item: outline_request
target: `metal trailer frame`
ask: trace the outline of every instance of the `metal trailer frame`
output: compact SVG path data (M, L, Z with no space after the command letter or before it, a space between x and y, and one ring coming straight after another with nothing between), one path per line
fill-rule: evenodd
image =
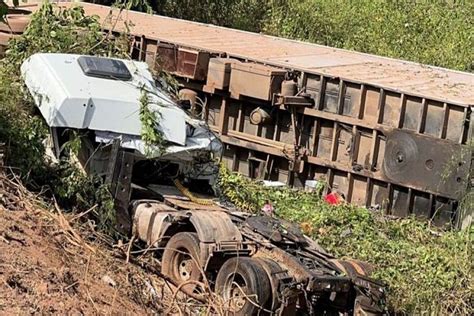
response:
M124 21L133 21L133 45L131 51L132 58L148 62L157 71L165 70L175 75L183 87L193 90L207 102L201 114L211 128L218 133L226 148L222 158L229 168L254 178L277 181L303 188L307 179L327 183L327 190L338 190L348 202L369 207L380 207L389 214L399 216L413 215L433 220L437 224L454 224L459 227L469 225L472 215L472 202L461 203L472 183L472 113L474 101L474 75L425 65L219 27L130 11L122 12L103 6L81 3L86 13L98 15L104 23L104 27L117 33L125 31ZM271 117L252 125L252 115ZM71 3L58 3L67 7Z

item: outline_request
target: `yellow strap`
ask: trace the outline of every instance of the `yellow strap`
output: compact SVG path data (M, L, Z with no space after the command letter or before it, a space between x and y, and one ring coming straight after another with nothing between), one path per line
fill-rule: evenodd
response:
M366 275L365 271L361 265L359 265L359 263L353 260L348 260L348 261L355 269L360 275L364 276Z
M197 204L204 205L213 205L214 203L211 199L207 199L199 198L195 197L186 187L184 187L178 179L175 179L174 182L175 185L182 194L188 198L193 202Z
M348 275L346 268L341 264L342 263L338 261L340 260L334 259L329 260L338 267L344 274Z

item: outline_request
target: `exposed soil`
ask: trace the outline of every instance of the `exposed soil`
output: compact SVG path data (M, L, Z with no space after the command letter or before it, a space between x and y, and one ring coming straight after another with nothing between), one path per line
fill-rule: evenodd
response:
M143 267L148 266L153 268L153 261L140 265L136 263L126 263L125 257L127 246L112 248L97 239L97 234L91 229L87 230L88 223L81 219L74 219L73 215L65 217L62 213L45 209L30 200L34 197L23 188L0 173L0 315L51 314L69 315L114 314L140 315L147 314L161 314L165 287L163 281ZM82 220L83 225L73 224ZM154 260L149 256L144 259Z

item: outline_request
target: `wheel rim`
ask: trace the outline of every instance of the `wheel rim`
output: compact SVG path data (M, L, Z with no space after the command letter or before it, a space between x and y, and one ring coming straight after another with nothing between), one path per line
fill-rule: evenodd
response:
M248 298L248 291L246 281L240 274L236 273L229 275L226 281L224 290L222 294L223 298L229 305L230 310L233 312L237 312L241 310L244 306Z
M173 274L177 280L181 283L181 282L185 282L191 279L191 272L192 274L194 264L193 259L189 253L186 249L178 249L173 263Z

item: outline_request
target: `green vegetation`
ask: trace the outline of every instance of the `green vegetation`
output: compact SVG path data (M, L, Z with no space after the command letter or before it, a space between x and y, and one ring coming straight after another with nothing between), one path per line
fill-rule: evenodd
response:
M474 71L474 1L405 1L371 0L346 1L342 0L302 0L298 1L282 0L227 0L207 1L187 0L184 6L183 1L169 0L155 0L150 2L155 12L165 15L251 31L303 40L330 46L408 60L449 68L467 71Z
M374 276L387 282L389 286L389 304L394 311L408 314L473 315L472 245L473 229L462 232L441 232L413 219L392 220L373 212L348 205L331 206L322 201L318 194L301 192L289 189L270 189L223 169L220 182L223 194L236 205L252 211L258 211L266 200L272 201L279 216L302 224L304 230L335 255L352 257L370 262L376 267ZM306 39L324 44L416 60L459 69L472 70L472 17L468 14L473 3L450 4L446 2L436 2L428 9L428 4L415 2L403 5L398 2L340 1L305 1L285 2L279 1L188 1L188 9L201 5L199 13L189 16L207 22L212 22L249 30L263 30L273 34ZM11 42L6 58L0 62L0 141L6 143L6 163L32 187L38 190L47 186L55 197L73 209L83 210L97 205L94 210L99 228L110 229L113 218L113 207L108 190L99 179L88 178L69 161L70 154L56 166L45 164L43 142L47 134L47 128L34 112L35 108L23 85L18 68L24 60L35 52L57 52L126 57L129 43L127 36L116 38L102 32L99 21L93 17L87 17L80 8L61 11L47 3L34 16L30 26L23 36ZM188 11L177 11L177 1L165 1L167 5L160 8L170 15L188 14ZM72 136L69 150L73 155L81 136ZM222 3L232 3L237 12L222 10ZM214 16L219 13L233 16ZM427 34L434 30L434 35Z
M265 25L265 31L271 34L306 40L330 46L360 51L379 55L405 59L438 66L462 70L473 71L474 50L472 48L474 44L474 2L470 1L463 2L437 1L365 1L290 1L286 6L272 10Z
M37 52L56 52L125 57L129 46L127 37L114 38L103 33L98 18L86 16L80 7L64 10L60 10L53 5L46 3L33 16L29 27L22 36L11 41L5 57L0 63L0 142L6 143L6 165L11 166L14 172L21 177L30 188L43 191L54 196L62 206L70 209L83 211L92 208L99 229L111 232L114 221L113 202L107 187L102 183L102 179L87 176L73 163L74 155L81 144L81 136L70 133L71 139L64 148L62 157L57 164L48 164L44 158L45 149L43 143L48 133L47 127L38 115L34 115L35 107L30 95L24 87L20 74L20 66L25 59Z
M413 218L399 219L389 219L378 213L346 204L335 206L329 205L321 199L319 194L304 192L286 188L280 189L264 187L235 173L230 173L226 168L221 168L220 184L223 195L238 206L257 213L267 200L271 201L276 209L277 216L301 224L303 230L336 256L353 258L369 262L375 266L374 277L385 281L389 286L388 299L389 307L394 312L413 315L472 315L474 311L472 304L474 289L474 279L472 275L472 241L474 230L459 232L450 231L446 232L438 231L428 225Z
M147 91L143 87L140 101L140 108L139 112L140 120L142 125L141 134L141 138L144 142L146 146L145 150L145 154L147 157L156 156L163 154L164 150L164 146L165 140L163 136L162 132L157 129L157 124L160 117L160 112L154 111L149 106L153 104L151 101Z

